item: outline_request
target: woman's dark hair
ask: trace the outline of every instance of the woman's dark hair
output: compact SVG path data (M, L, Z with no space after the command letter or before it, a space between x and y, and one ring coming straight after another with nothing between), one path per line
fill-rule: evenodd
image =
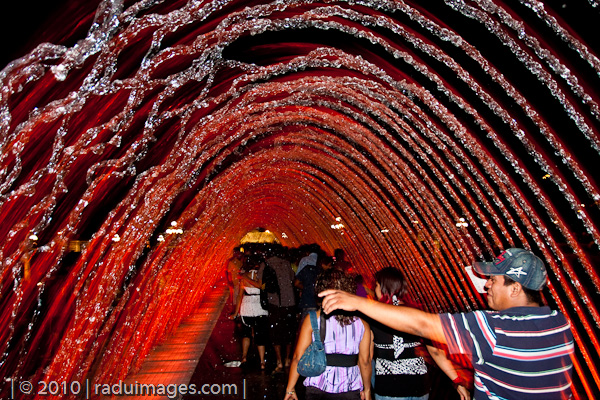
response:
M262 254L258 253L252 253L247 256L245 264L245 269L248 270L257 269L261 266L259 265L264 262L264 257Z
M380 301L391 304L394 296L399 300L403 300L407 292L407 286L403 275L398 269L391 267L387 267L380 270L375 273L375 281L379 283L382 296Z
M328 289L332 289L339 290L354 294L356 293L356 283L353 277L340 270L334 269L327 269L320 273L317 278L315 285L315 292L318 293ZM334 316L342 326L349 325L357 318L354 316L341 313ZM319 302L323 299L318 298Z

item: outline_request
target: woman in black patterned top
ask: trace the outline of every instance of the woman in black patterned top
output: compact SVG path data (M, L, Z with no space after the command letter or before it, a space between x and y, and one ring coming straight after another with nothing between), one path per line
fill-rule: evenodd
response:
M431 386L430 371L431 367L427 364L432 358L445 373L454 381L459 377L451 362L445 356L444 352L435 348L424 344L422 338L405 333L396 331L373 320L371 324L374 367L373 371L374 379L374 391L376 400L428 400ZM378 271L375 275L376 284L375 293L377 300L388 304L401 305L415 305L407 297L406 283L400 271L391 267ZM470 398L470 394L466 388L459 385L457 389L462 400Z

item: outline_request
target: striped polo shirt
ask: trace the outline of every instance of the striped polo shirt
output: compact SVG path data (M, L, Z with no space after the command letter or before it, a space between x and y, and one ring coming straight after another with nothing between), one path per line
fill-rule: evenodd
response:
M499 311L478 311L466 313L440 315L448 349L451 354L465 354L470 356L474 369L475 400L485 399L504 400L512 399L539 400L569 399L571 395L572 355L574 351L573 338L569 323L562 313L544 307L517 307Z

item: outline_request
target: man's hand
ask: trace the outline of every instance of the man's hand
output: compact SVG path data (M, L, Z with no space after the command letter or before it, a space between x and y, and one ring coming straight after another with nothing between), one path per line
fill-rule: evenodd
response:
M414 335L424 337L445 345L446 341L444 336L441 321L439 315L425 312L411 307L403 306L396 306L372 300L342 291L336 290L326 290L318 294L319 297L323 297L323 311L328 314L336 310L353 311L359 311L368 317L394 329Z
M333 290L329 289L319 293L319 297L324 297L322 306L324 311L328 314L335 310L355 311L357 310L361 300L365 300L363 298L350 294L350 293L338 290Z

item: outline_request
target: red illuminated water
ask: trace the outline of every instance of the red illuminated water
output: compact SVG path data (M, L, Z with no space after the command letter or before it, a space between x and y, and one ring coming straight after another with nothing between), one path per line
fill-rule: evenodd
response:
M151 348L191 313L222 273L226 261L244 233L258 226L268 227L289 247L316 242L329 251L343 247L358 270L367 276L387 265L399 266L409 278L413 295L434 312L483 308L485 303L469 282L463 267L512 246L532 248L549 266L550 284L545 297L571 319L577 344L575 380L576 399L599 396L599 263L600 53L594 29L600 17L596 2L578 4L528 1L290 1L151 1L101 2L94 17L86 12L54 22L50 41L8 65L1 73L0 229L2 266L0 280L0 375L14 381L33 380L116 382L138 367ZM82 252L73 252L74 240L87 242ZM174 220L183 233L165 234ZM469 227L456 226L462 217Z

